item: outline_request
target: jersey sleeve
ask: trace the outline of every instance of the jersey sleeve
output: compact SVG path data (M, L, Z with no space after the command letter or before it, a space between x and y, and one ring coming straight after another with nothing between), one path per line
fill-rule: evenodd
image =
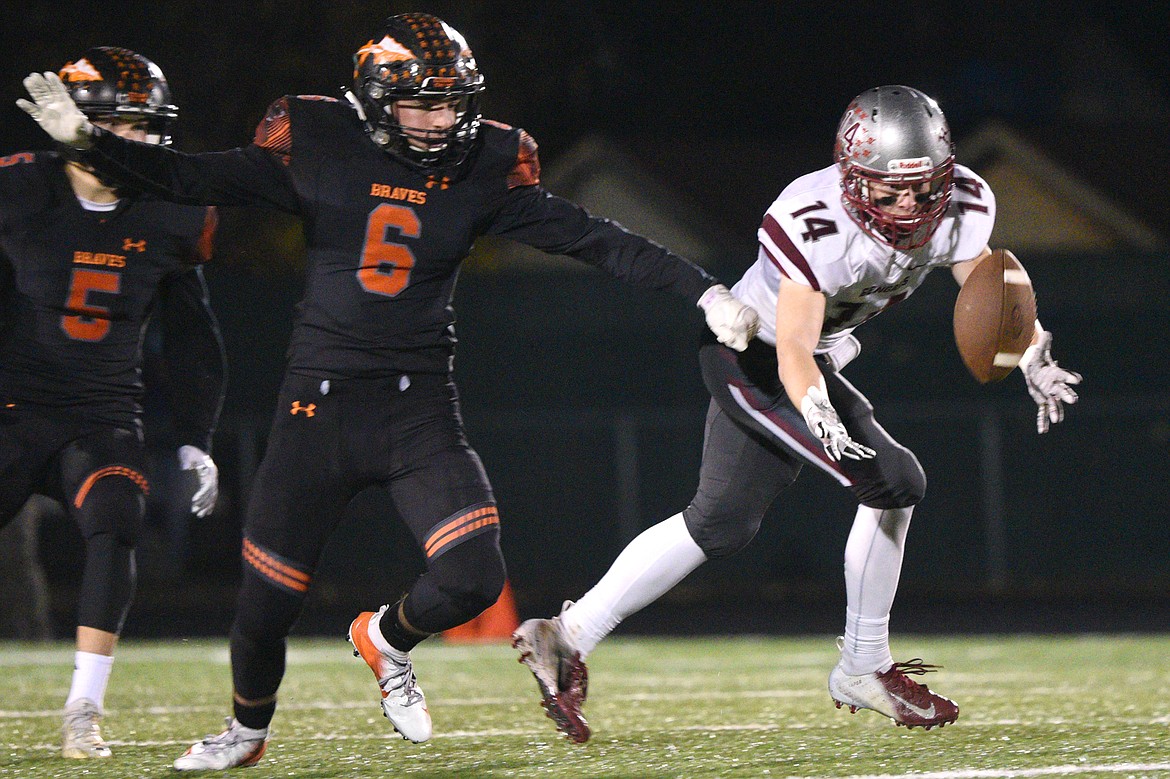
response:
M179 445L190 444L210 453L212 437L223 405L226 371L226 359L218 324L210 305L208 293L201 268L187 268L166 278L160 285L160 308L159 312L166 372L168 379L173 422Z
M106 176L175 202L192 205L245 206L269 207L295 214L298 210L298 199L284 159L257 144L222 152L187 154L157 145L129 141L95 127L94 146L78 154L81 160Z
M976 258L990 242L996 215L996 202L994 194L985 180L965 166L956 166L951 208L960 223L960 228L957 232L957 244L953 253L955 261L961 262Z
M778 200L768 210L757 233L761 256L767 257L783 277L829 296L851 283L844 242L844 235L838 224L841 216L819 199L809 203Z
M779 271L782 276L817 291L821 291L821 286L807 259L788 234L771 210L765 216L757 233L761 254L769 260Z
M700 267L650 240L628 231L619 224L607 219L592 216L578 205L550 193L538 186L511 188L497 209L492 212L485 232L518 241L551 254L562 254L592 265L613 276L638 286L678 294L696 304L706 289L719 282Z

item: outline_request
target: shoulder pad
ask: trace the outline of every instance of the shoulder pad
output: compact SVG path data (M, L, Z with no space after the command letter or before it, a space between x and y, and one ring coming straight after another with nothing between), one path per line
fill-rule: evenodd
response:
M540 183L540 167L537 142L525 130L513 127L504 123L486 119L481 119L481 124L487 127L505 131L509 135L518 134L518 145L515 159L507 177L507 185L510 190L515 187L536 185Z
M280 157L287 165L291 151L291 130L289 114L289 98L285 96L274 101L268 108L264 117L258 125L255 132L253 143L257 146Z

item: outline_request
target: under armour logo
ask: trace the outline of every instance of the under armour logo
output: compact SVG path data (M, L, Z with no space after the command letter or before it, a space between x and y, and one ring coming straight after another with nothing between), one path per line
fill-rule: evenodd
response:
M316 406L313 402L306 406L302 406L299 400L293 402L291 407L290 414L293 415L303 412L307 417L311 417L315 416L315 410Z
M140 253L145 251L146 245L146 240L144 239L138 241L134 241L129 238L124 238L123 245L123 251L137 250Z
M440 179L432 175L428 179L425 185L428 189L438 186L441 190L445 190L449 187L451 179L447 176L444 176Z

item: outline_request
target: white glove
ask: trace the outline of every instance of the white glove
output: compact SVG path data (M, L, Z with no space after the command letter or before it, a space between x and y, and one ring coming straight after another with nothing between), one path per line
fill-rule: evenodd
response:
M828 455L833 461L839 461L843 456L856 460L873 458L877 452L851 438L823 389L813 384L808 390L801 402L801 410L810 431L821 440Z
M754 309L735 298L723 284L716 284L704 292L697 305L704 310L707 325L716 336L719 342L739 351L744 351L759 329L759 315Z
M57 142L79 149L86 149L92 145L93 126L76 105L58 75L50 71L43 74L33 73L24 79L23 84L33 100L17 99L16 104L27 113Z
M1078 394L1071 388L1082 381L1081 374L1060 368L1051 356L1052 333L1041 330L1039 340L1026 349L1019 364L1029 392L1038 405L1037 428L1039 435L1047 432L1051 424L1060 423L1064 417L1064 403L1072 404L1077 402Z
M216 465L209 455L197 447L190 445L182 445L177 452L181 469L185 471L194 471L199 483L199 487L192 497L191 510L197 517L205 517L211 513L215 505L218 494L218 470Z

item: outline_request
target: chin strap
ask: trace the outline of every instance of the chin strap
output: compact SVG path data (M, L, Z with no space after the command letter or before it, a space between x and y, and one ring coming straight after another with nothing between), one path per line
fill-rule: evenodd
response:
M343 99L350 103L357 113L360 119L368 124L368 118L361 103L351 89L345 89L343 93Z

